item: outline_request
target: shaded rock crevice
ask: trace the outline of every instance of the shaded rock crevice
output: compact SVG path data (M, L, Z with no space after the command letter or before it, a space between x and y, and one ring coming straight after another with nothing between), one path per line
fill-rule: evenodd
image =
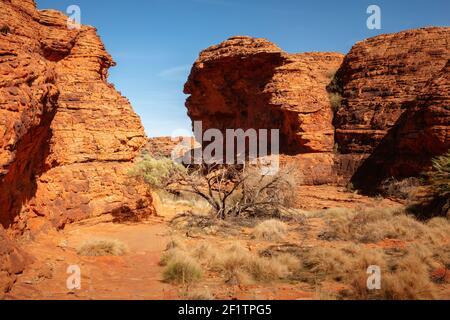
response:
M30 201L35 195L37 187L37 178L50 168L46 164L46 160L50 152L50 141L53 134L51 129L51 125L57 110L57 105L58 91L53 88L52 92L43 97L42 101L43 109L43 114L39 124L28 129L18 140L15 146L14 157L14 161L9 164L8 170L6 175L0 177L0 210L5 213L0 216L0 222L6 230L12 225L16 218L21 213L22 207ZM25 116L22 116L21 123L26 123Z

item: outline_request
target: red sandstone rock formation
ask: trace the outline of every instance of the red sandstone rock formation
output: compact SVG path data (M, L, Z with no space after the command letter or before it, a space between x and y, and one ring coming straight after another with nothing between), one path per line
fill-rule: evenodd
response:
M184 92L191 95L186 104L189 115L193 121L203 121L203 128L232 129L264 128L281 130L281 152L292 156L289 161L296 162L302 177L301 184L346 183L353 177L353 182L374 187L383 179L393 176L402 177L417 175L429 165L431 158L444 152L449 148L449 121L448 62L450 58L450 28L426 28L375 37L356 44L341 65L334 79L334 72L341 63L341 55L332 53L287 54L267 40L244 37L235 37L203 51L194 65ZM334 115L326 87L342 94L344 100ZM335 145L339 146L340 154L333 152Z
M449 85L450 28L425 28L379 36L356 44L346 57L342 66L337 74L337 79L343 93L344 100L335 117L336 139L341 152L348 154L366 154L368 158L362 164L353 178L354 185L364 188L375 188L382 180L392 177L402 178L419 175L430 166L432 158L446 152L450 148Z
M154 138L149 138L147 145L141 150L145 153L146 152L154 157L162 157L171 158L175 157L176 159L183 158L189 152L193 149L201 147L199 143L195 141L194 137L158 137Z
M431 79L417 99L412 104L407 111L403 121L400 123L396 139L397 143L396 150L402 154L421 155L428 159L446 152L450 149L450 51L449 53L449 59L445 67Z
M281 150L288 154L307 153L324 153L334 151L334 129L332 125L333 114L326 88L342 61L343 55L336 53L317 53L287 54L269 41L247 37L234 37L216 46L211 47L203 51L193 67L184 91L190 95L186 104L189 115L193 121L203 121L203 129L216 128L225 131L225 129L280 129L281 143Z
M147 140L139 118L133 111L127 99L121 96L107 80L108 69L115 64L92 27L84 26L79 29L68 30L66 17L61 13L51 10L37 11L33 0L1 0L0 5L0 21L10 29L0 36L0 223L7 227L13 225L19 229L40 227L50 220L55 227L60 227L69 222L106 213L118 214L132 210L150 211L151 207L146 189L127 185L127 172L133 160Z
M333 120L333 112L327 89L343 59L343 55L336 53L317 53L287 54L267 40L247 37L234 37L216 46L212 46L202 52L193 67L188 81L185 86L185 93L190 94L186 104L189 115L193 121L202 121L203 129L217 128L223 131L227 129L280 129L281 152L292 156L286 157L282 161L295 162L299 170L299 184L323 184L332 183L345 184L356 169L360 157L347 156L337 157L334 152L335 146Z
M14 283L17 275L24 271L26 265L30 262L30 258L25 254L8 238L4 230L0 225L0 299L2 299L3 294L9 291Z
M370 154L386 136L389 130L397 125L401 116L424 90L430 80L434 79L444 67L450 58L450 28L424 28L379 36L357 43L346 57L337 75L341 85L344 99L342 105L337 112L335 120L336 130L336 139L342 152L347 153L365 153Z
M445 67L426 85L417 99L404 105L405 111L398 120L396 124L383 139L353 177L355 184L363 187L376 186L384 179L391 177L405 177L416 176L430 167L431 159L447 152L450 148L450 59Z

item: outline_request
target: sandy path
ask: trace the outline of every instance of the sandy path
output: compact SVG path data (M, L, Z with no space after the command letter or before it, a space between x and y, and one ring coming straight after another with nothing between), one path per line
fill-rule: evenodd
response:
M86 224L72 225L62 232L52 232L25 246L25 247L36 259L33 265L20 277L8 297L13 299L17 298L34 299L175 299L179 296L174 287L166 284L161 281L162 268L158 265L161 253L165 248L169 238L167 225L163 220L154 220L137 224L116 224L109 222L90 225ZM126 244L129 250L125 256L119 257L81 257L76 254L75 248L86 239L116 239ZM78 265L81 270L81 290L71 291L67 289L66 281L69 276L67 269L69 265Z

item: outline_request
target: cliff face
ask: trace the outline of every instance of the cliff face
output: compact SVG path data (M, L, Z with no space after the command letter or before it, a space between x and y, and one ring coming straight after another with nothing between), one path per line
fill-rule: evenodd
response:
M427 158L445 153L450 147L450 59L444 68L431 79L423 91L411 105L406 113L399 126L396 141L398 141L397 150L401 150L401 154L422 155ZM450 49L449 51L449 60L450 58Z
M362 165L353 178L354 184L364 188L376 187L382 180L392 177L400 178L418 175L428 167L432 158L445 152L450 148L449 88L450 28L426 28L379 36L357 43L346 57L337 75L344 99L335 116L336 138L340 151L346 154L366 154L368 158Z
M378 36L358 43L354 46L346 57L337 75L340 80L344 99L342 105L337 112L335 120L336 130L336 139L342 152L347 153L372 153L379 144L385 137L389 130L398 124L398 120L423 91L431 79L438 76L439 72L444 68L450 58L450 28L424 28L392 34Z
M333 114L326 88L335 72L342 62L343 56L337 53L320 53L288 54L266 40L247 37L234 37L216 46L211 47L203 51L193 67L184 91L190 95L186 104L189 115L193 121L202 121L204 130L215 128L225 131L225 129L280 129L281 150L287 154L332 152L334 145L334 129L332 125Z
M376 186L385 179L391 177L407 177L419 175L430 166L430 159L443 154L450 149L450 60L445 67L430 80L415 100L404 104L405 111L398 120L396 125L390 130L359 169L353 178L354 183L363 187Z
M67 27L67 17L56 11L37 11L32 0L1 0L0 5L0 20L7 28L0 35L0 223L7 228L13 225L19 229L39 227L48 220L57 228L69 222L105 213L121 213L136 209L143 211L151 211L151 203L144 188L126 185L126 174L133 160L147 140L139 118L133 111L128 101L107 82L108 69L115 64L105 49L94 28L86 26L71 30Z

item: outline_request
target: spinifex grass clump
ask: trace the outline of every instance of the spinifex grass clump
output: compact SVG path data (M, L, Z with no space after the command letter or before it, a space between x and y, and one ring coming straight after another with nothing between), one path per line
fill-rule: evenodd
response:
M96 239L94 240L90 240L83 242L77 250L77 253L81 256L120 256L124 255L127 251L126 247L123 243L118 240L100 239Z
M287 231L287 225L281 221L275 219L271 219L263 222L256 226L252 234L255 239L263 240L272 241L282 240L286 235Z
M450 214L450 149L446 154L433 160L433 169L427 174L428 180L431 186L433 192L434 200L439 205L442 214Z
M161 258L160 265L165 267L163 274L164 281L169 283L182 284L187 284L195 282L201 279L202 275L202 269L199 263L198 263L187 254L185 252L175 248L167 250Z

